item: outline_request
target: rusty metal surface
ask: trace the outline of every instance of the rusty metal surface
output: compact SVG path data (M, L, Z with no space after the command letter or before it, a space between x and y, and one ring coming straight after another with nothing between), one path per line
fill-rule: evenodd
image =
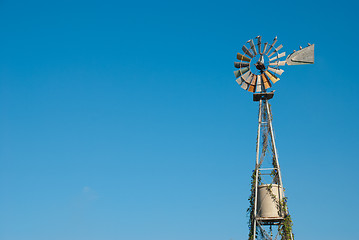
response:
M261 74L262 80L264 84L265 89L267 89L271 87L271 84L264 73Z
M267 77L271 80L273 84L280 80L280 79L268 71L265 72L265 73Z
M234 62L234 67L237 68L249 67L250 63L248 62Z
M248 91L251 92L255 92L255 85L249 85Z
M251 59L239 53L237 53L237 59L241 61L245 61L250 62L251 60Z

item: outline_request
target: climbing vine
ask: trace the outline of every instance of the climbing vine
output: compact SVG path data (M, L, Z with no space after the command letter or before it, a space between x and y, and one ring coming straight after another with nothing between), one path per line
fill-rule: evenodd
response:
M292 232L292 227L293 225L290 214L289 215L287 204L287 197L283 197L282 200L278 200L276 196L272 191L272 184L271 184L266 187L270 196L275 203L278 211L278 216L283 216L284 214L284 218L283 220L279 226L278 230L279 234L280 235L282 240L294 240L294 235Z
M287 199L286 197L280 202L282 202L282 206L285 211L286 211L285 214L284 219L282 223L279 227L279 233L283 240L294 240L294 235L292 232L292 227L293 225L290 214L289 214L287 206Z

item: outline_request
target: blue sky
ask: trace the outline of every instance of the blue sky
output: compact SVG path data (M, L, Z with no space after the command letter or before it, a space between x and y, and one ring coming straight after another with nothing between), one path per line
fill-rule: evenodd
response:
M276 35L286 53L315 42L315 64L308 66L287 66L279 82L274 85L275 97L271 100L277 144L284 183L297 239L352 239L357 236L355 225L359 193L355 169L359 167L357 154L359 129L356 121L359 117L358 82L356 74L358 49L358 3L354 1L329 2L325 1L219 1L132 2L108 1L4 1L0 2L0 187L0 238L6 240L91 240L95 239L158 240L239 240L246 239L248 233L246 211L248 203L250 176L254 166L258 104L252 101L252 96L237 85L233 73L236 54L248 39L263 35L262 42L271 41Z

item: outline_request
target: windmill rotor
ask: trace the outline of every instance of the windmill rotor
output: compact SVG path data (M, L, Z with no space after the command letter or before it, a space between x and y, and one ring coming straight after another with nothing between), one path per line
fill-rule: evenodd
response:
M285 71L281 69L280 70L279 66L284 66L286 62L284 61L280 61L281 58L285 57L286 53L280 51L284 45L279 45L278 47L274 47L277 41L277 37L274 38L273 42L267 50L268 43L262 44L262 36L258 36L254 39L258 40L256 45L253 39L248 40L247 43L250 46L243 45L242 50L244 54L240 53L237 53L237 58L241 62L235 62L234 65L238 70L233 72L237 79L237 83L244 89L250 92L261 92L271 87L275 83L280 79L275 75L280 75ZM274 50L271 52L272 48ZM270 71L271 73L267 72Z
M268 45L268 42L262 43L262 36L258 36L252 39L248 40L245 45L242 46L243 53L237 53L237 59L241 62L234 62L234 67L238 69L234 73L236 78L236 82L244 89L250 92L264 92L280 79L279 77L285 71L280 67L287 65L293 65L314 64L314 44L308 44L308 46L292 53L285 60L286 52L281 52L283 45L276 46L277 42L277 37L274 38L272 43ZM254 39L257 39L256 45Z

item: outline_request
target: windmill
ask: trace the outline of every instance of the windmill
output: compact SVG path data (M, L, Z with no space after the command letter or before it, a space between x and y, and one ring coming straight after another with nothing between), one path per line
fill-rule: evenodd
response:
M279 77L285 71L279 68L285 65L293 65L314 64L314 44L310 44L306 47L294 52L284 59L286 52L280 52L284 45L275 46L277 42L276 36L271 44L261 42L262 37L257 35L256 40L250 39L242 48L244 54L237 53L237 59L241 61L233 64L239 70L233 71L236 77L236 81L243 89L253 93L253 101L259 102L259 111L255 167L252 174L251 191L249 199L250 205L247 211L249 214L249 240L260 239L272 240L277 239L293 240L292 223L287 204L287 199L284 194L284 190L272 123L272 115L270 105L268 101L274 96L274 91L266 92L275 83L280 80Z

